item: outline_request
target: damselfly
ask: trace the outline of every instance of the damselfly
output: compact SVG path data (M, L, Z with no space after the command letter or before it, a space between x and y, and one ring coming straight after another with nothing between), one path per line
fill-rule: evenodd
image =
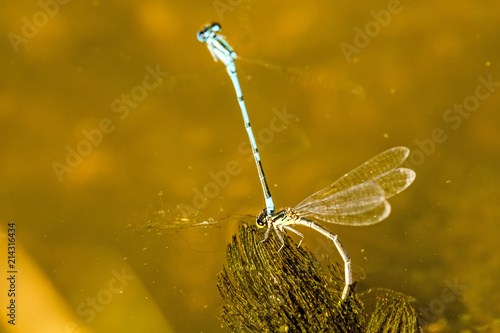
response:
M314 221L319 220L332 223L356 226L376 224L386 218L390 212L390 206L387 199L405 189L413 182L416 173L412 170L405 168L397 168L407 157L410 149L403 147L398 147L390 149L378 155L354 170L345 175L331 185L317 192L304 200L294 208L287 208L274 214L274 205L263 170L254 136L250 124L248 115L237 76L235 64L236 54L223 37L217 34L221 28L218 23L208 25L198 32L198 39L206 44L215 61L223 62L233 83L253 151L266 201L266 207L257 219L257 226L267 228L263 242L269 237L270 229L274 229L283 246L285 242L281 233L288 230L299 235L303 240L303 235L290 226L300 225L309 227L321 233L333 241L343 259L345 266L345 287L341 298L346 299L350 287L353 283L350 257L340 241L338 236Z
M271 216L265 210L257 217L257 226L267 228L264 241L268 238L271 228L273 228L284 246L282 233L288 230L300 236L302 243L303 235L290 226L307 226L319 232L333 241L345 264L345 285L341 299L346 299L350 287L353 283L350 257L337 235L320 225L316 221L355 226L371 225L383 221L390 213L391 208L387 199L407 188L415 178L415 172L407 168L398 168L409 154L409 149L405 147L395 147L376 156L342 177L329 186L313 194L294 207L282 210Z
M253 134L249 119L238 78L234 61L237 56L231 47L224 38L224 37L217 34L220 31L221 27L218 23L213 23L206 26L196 34L200 42L205 42L215 61L221 61L226 67L228 73L232 81L243 117L245 125L251 145L258 171L265 198L266 206L266 212L270 217L274 212L274 205L263 169L255 138Z

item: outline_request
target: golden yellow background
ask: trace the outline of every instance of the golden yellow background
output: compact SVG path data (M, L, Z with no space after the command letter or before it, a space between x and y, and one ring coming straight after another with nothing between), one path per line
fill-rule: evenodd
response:
M237 214L257 215L263 208L262 193L252 157L237 148L248 143L233 88L222 64L213 61L205 46L196 39L196 31L214 20L242 59L237 62L240 80L276 208L292 206L363 162L390 147L404 145L417 153L409 158L418 178L410 188L391 200L394 212L380 225L360 228L325 225L340 236L358 271L367 275L357 288L386 287L417 297L416 309L431 313L425 318L433 332L455 332L461 329L498 331L500 258L499 250L500 90L498 83L467 117L445 118L452 106L473 100L481 77L500 82L498 1L281 1L96 1L16 1L3 4L0 13L0 134L0 213L2 274L6 275L6 223L15 220L17 229L18 306L16 327L6 324L7 285L2 275L0 289L2 331L17 332L222 332L218 318L221 302L216 288L217 276L225 262L225 249L237 227L235 219L222 220L217 227L182 229L176 227ZM306 229L304 245L340 260L332 245ZM348 62L339 45L356 45L357 26L363 32L367 25L375 29ZM195 207L196 194L211 188L216 191L201 210L184 215L175 207ZM140 90L149 68L162 71L162 82L153 90ZM67 165L68 151L80 148L88 152L62 173L54 170L54 162ZM274 116L285 111L294 116L285 129L269 132ZM240 167L228 181L214 187L213 176L226 171L230 162ZM103 120L112 128L88 147L85 134L99 129ZM383 26L375 20L375 14L393 7L399 8ZM147 92L124 113L122 96ZM449 283L467 287L455 295L446 289Z

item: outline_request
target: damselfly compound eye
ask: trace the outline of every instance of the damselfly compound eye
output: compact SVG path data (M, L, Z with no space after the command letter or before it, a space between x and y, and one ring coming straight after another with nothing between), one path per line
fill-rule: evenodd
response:
M262 228L266 227L268 223L267 222L267 213L265 208L263 211L263 212L260 213L256 220L256 223L257 227Z

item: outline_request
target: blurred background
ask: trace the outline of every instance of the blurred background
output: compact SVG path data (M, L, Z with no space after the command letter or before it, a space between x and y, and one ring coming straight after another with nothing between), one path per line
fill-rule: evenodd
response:
M413 151L406 165L416 170L417 179L409 189L390 200L394 211L384 223L364 228L325 225L340 236L358 273L366 275L357 288L390 288L416 297L415 307L430 332L498 332L500 317L498 278L500 274L499 235L500 94L498 2L467 1L299 1L273 2L240 0L186 1L66 1L46 0L3 3L1 15L0 148L0 260L6 277L8 222L17 223L17 322L15 328L6 321L7 282L1 277L2 332L225 332L218 318L222 302L215 283L225 261L225 250L242 219L238 214L257 215L265 205L233 87L222 64L214 62L205 45L196 40L196 31L214 20L222 24L222 33L242 59L237 61L239 76L268 181L277 207L291 207L368 159L393 146L407 146ZM305 246L341 261L332 244L305 229ZM207 221L208 227L187 226Z

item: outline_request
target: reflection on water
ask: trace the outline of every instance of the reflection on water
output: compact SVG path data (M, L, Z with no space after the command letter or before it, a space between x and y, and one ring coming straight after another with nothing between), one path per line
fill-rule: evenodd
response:
M2 183L0 200L4 225L16 220L19 242L40 272L30 284L21 285L17 332L31 331L22 325L27 320L57 332L70 331L72 322L84 331L130 331L148 326L150 332L220 331L220 300L216 285L226 249L238 225L233 218L214 225L166 231L162 221L204 223L239 214L257 215L263 208L262 194L231 83L222 65L214 64L195 35L205 23L220 21L225 35L242 58L237 64L247 106L277 208L291 206L383 149L402 145L411 148L410 161L418 176L412 187L392 201L394 211L385 223L364 228L335 227L354 262L365 270L367 286L397 290L417 298L422 318L436 332L455 332L461 329L493 331L500 312L495 277L500 274L497 242L499 211L496 201L499 187L499 94L497 4L468 1L459 3L399 2L338 3L325 1L273 3L255 1L198 3L149 0L141 2L11 2L0 15L4 36L0 58L3 64L0 94ZM59 316L36 316L22 305L32 301L29 287L43 289L45 302L56 302ZM304 245L342 260L326 244L306 230ZM284 109L291 117L280 132L260 132ZM136 277L122 289L113 277L124 268L126 276ZM211 183L218 185L210 200L194 200L211 189ZM148 79L149 69L162 71L161 81ZM349 62L340 44L352 46ZM159 208L158 191L163 191L163 208ZM93 320L78 309L85 311L93 308ZM3 330L13 330L2 320Z

